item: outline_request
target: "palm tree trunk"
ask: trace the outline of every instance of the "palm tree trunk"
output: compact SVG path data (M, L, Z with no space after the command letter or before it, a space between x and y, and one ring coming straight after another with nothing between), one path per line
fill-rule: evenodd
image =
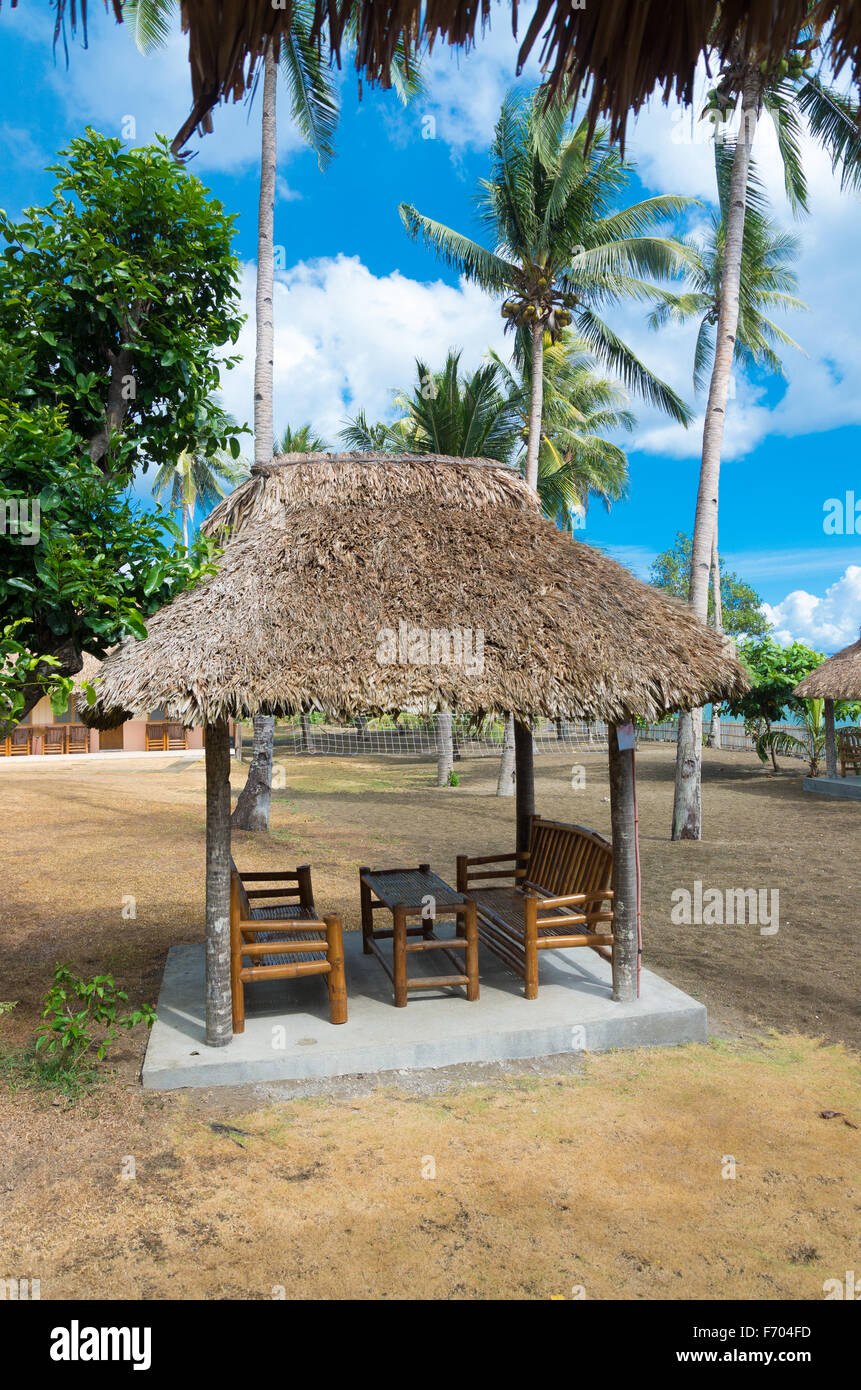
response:
M182 501L181 509L183 544L187 553L189 549L189 540L188 513L185 501Z
M254 392L255 466L270 464L273 456L273 368L274 344L273 299L274 267L274 206L277 150L276 108L277 62L272 47L268 44L264 57L264 79L261 154L261 177L258 222L258 251L256 301L256 346ZM269 822L274 734L274 717L258 715L254 719L254 755L248 778L233 813L232 824L237 828L267 830Z
M530 721L514 720L516 779L515 787L516 799L516 843L515 847L518 852L529 851L531 834L531 819L535 812L533 755L534 751L533 733Z
M205 728L206 802L206 897L205 920L205 1038L208 1046L217 1047L230 1043L232 1036L230 957L230 768L228 723L225 719Z
M716 528L721 450L737 333L742 254L748 180L752 146L757 123L761 91L760 76L751 70L746 75L742 92L742 114L731 175L721 291L714 360L704 426L701 468L691 557L690 602L698 619L707 620L708 591L714 533ZM702 838L701 801L702 709L679 713L672 834L673 840Z
M509 713L505 716L504 727L503 749L500 763L496 793L497 797L510 797L514 795L515 787L515 754L514 715Z
M526 727L515 721L514 736L514 786L516 798L517 850L529 848L520 842L529 834L529 818L535 812L533 746L531 727L526 737ZM538 489L538 461L541 437L543 402L543 326L536 322L531 326L532 342L530 406L526 467L526 482L537 495ZM497 795L511 794L502 789L506 772L504 751L499 775Z
M721 585L717 537L717 518L716 516L713 537L711 571L711 579L714 607L714 629L719 633L723 633ZM711 722L707 745L711 748L721 748L721 735L720 704L713 701Z
M543 398L543 326L539 323L534 323L531 329L532 341L530 412L527 446L526 479L529 486L536 492L538 487L538 461L542 422Z
M449 777L453 770L454 760L452 729L452 713L448 710L441 710L437 715L436 737L437 745L437 787L449 786Z

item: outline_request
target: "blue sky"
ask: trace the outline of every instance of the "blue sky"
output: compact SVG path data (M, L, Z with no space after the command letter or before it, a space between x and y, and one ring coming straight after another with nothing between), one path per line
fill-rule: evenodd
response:
M276 295L276 427L308 420L332 442L344 417L364 405L372 418L389 412L391 388L411 381L415 355L440 365L449 346L462 347L464 365L478 365L489 346L507 350L497 305L447 271L403 233L396 207L403 198L447 224L473 231L472 198L477 179L487 173L489 141L502 94L514 78L516 48L502 10L474 52L456 57L443 49L427 63L428 95L405 111L391 95L366 89L360 103L352 71L340 76L343 110L335 159L324 174L292 130L285 94L281 92L275 241L285 249ZM729 411L721 482L720 549L726 560L759 589L782 641L798 638L830 652L856 638L861 620L861 533L826 534L823 525L827 501L861 491L861 259L858 255L861 200L841 191L822 152L806 148L813 214L794 226L802 239L798 291L811 310L783 322L807 355L786 351L787 383L739 375ZM173 135L188 111L189 88L185 41L178 31L166 51L150 59L138 54L128 27L117 27L98 4L90 6L90 49L71 41L69 67L51 45L52 17L47 0L24 0L19 9L0 8L2 204L11 215L48 197L51 181L43 171L59 148L88 124L118 136L131 116L138 144L160 131ZM629 443L631 494L608 515L593 506L582 538L600 544L645 578L651 558L694 522L701 421L684 431L634 401L639 424ZM193 143L192 169L238 217L245 309L253 314L259 103L216 110L214 135ZM712 151L690 114L655 101L631 129L628 152L638 166L629 201L646 192L681 192L708 202L714 197ZM649 333L641 306L608 311L611 325L689 400L693 334L687 327ZM253 321L240 342L244 363L226 379L224 401L241 419L251 417ZM790 226L772 132L766 125L758 137L757 160L778 217Z

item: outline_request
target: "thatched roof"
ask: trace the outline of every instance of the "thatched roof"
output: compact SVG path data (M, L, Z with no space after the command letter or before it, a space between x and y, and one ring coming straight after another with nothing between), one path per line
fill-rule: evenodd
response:
M861 638L859 640L839 651L832 657L824 662L800 682L793 693L802 698L822 698L836 700L861 700Z
M821 0L811 7L807 0L656 0L595 0L575 9L569 0L538 0L526 25L518 58L518 71L537 44L549 84L555 90L569 77L574 91L589 81L589 116L609 115L614 134L623 135L628 111L638 110L658 86L667 100L674 92L687 104L692 100L694 76L699 56L709 52L717 62L739 46L760 61L781 59L805 22L832 26L830 42L834 64L850 63L857 81L861 75L861 7L852 0ZM315 31L340 65L341 52L352 41L351 12L359 10L355 68L367 81L389 85L390 63L400 40L410 53L424 40L469 48L491 18L491 0L315 0ZM210 110L223 98L239 99L253 82L255 69L266 42L284 32L291 22L291 1L277 9L270 0L182 0L182 27L188 32L193 104L191 114L173 142L178 151L196 128L211 130ZM55 0L58 28L66 11L74 22L79 10L86 24L86 0ZM518 33L518 2L512 0L512 25ZM115 14L122 15L122 0L110 0ZM504 6L493 22L505 23Z
M283 455L237 488L208 518L209 533L232 527L215 576L179 596L149 620L146 640L128 640L103 661L96 706L81 713L98 727L110 727L136 711L163 705L169 717L194 725L221 717L290 712L315 707L337 715L450 708L473 712L500 710L553 717L620 718L625 711L649 717L744 690L747 678L722 638L697 622L687 606L642 583L598 550L570 539L541 516L534 496L517 473L483 460L352 454Z

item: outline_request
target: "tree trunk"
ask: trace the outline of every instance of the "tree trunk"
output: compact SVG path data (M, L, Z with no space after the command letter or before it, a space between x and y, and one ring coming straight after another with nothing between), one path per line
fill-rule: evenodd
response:
M452 730L452 713L448 710L441 710L437 715L436 733L437 753L437 787L443 787L449 785L449 778L454 766Z
M716 516L713 537L711 568L711 579L714 607L714 629L719 633L723 633L720 565L718 552L717 521ZM721 735L720 704L713 701L711 723L707 743L710 748L721 748Z
M531 326L532 340L531 387L529 424L527 445L526 480L529 486L537 493L538 483L538 458L540 445L542 424L543 396L543 325L535 323Z
M223 720L205 727L206 801L206 852L205 1001L207 1045L218 1048L232 1040L232 1021L230 967L230 766L228 722Z
M503 746L499 769L496 793L497 797L510 797L514 795L515 787L515 749L514 716L510 713L505 716Z
M275 717L256 715L253 721L253 750L246 783L241 792L231 818L232 828L250 831L268 831L269 823Z
M825 751L826 777L836 778L838 774L837 765L835 719L834 701L827 698L824 702Z
M697 617L706 622L713 537L716 528L721 450L736 342L745 213L751 151L757 123L761 89L759 75L750 70L745 77L742 94L742 114L731 175L724 258L714 360L704 424L701 467L691 557L690 602ZM701 798L702 710L680 713L678 735L672 833L673 840L702 838Z
M616 725L609 725L608 730L609 766L613 857L613 875L612 879L614 916L613 927L613 1000L626 1003L636 998L639 941L637 887L637 830L634 802L634 750L619 750Z
M274 446L273 395L274 324L273 313L274 281L274 207L277 149L276 113L277 63L272 46L267 45L264 57L264 85L263 98L256 299L256 343L254 389L254 444L255 466L271 464ZM254 716L254 756L247 783L239 799L233 818L235 827L257 830L268 830L271 790L274 719L270 716Z
M515 758L516 830L516 850L525 852L529 849L531 830L531 818L535 813L533 747L533 735L531 725L515 718L514 726Z
M309 715L304 711L300 716L300 748L303 753L309 754L313 751L312 742L312 730Z

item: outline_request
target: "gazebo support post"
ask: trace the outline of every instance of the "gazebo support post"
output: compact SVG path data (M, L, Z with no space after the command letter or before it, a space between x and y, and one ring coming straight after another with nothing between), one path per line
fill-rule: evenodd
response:
M205 989L206 1045L214 1047L224 1046L232 1040L232 1004L230 974L230 758L228 721L220 720L205 727L206 805L206 868Z
M613 999L621 1003L635 1000L637 993L638 937L637 908L637 833L634 788L634 751L619 749L616 725L610 724L608 728L610 796L613 852L614 939L612 968L613 972Z
M837 769L837 759L834 700L826 698L824 702L825 744L825 754L826 774L827 778L836 778L838 774Z
M531 818L535 813L533 739L531 724L515 719L514 733L515 737L516 850L520 852L528 852L531 830Z

